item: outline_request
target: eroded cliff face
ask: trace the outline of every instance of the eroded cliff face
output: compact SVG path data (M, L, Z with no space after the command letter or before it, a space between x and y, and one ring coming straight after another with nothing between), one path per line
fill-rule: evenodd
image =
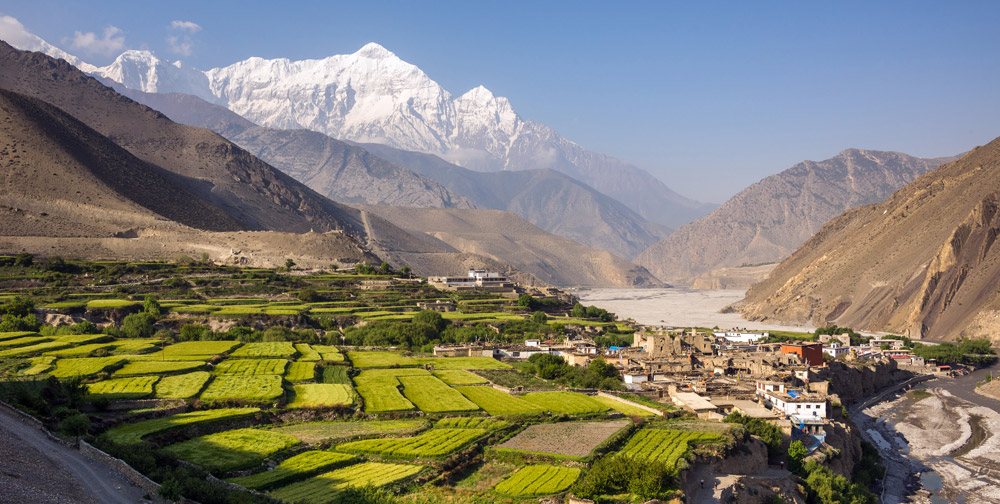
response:
M832 220L770 274L768 278L752 287L738 309L750 319L812 323L818 325L836 324L865 330L894 332L916 338L952 340L962 337L987 337L1000 343L1000 249L995 245L1000 226L1000 139L975 149L960 160L945 164L902 188L883 203L851 210Z

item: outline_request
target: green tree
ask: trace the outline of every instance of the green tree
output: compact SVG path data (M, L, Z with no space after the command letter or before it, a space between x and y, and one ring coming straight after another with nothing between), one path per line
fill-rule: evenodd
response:
M547 316L544 312L536 311L531 315L531 321L536 324L545 324L547 321Z
M144 299L144 305L143 312L144 312L154 317L158 317L162 315L163 311L156 297L152 295L146 295Z
M517 306L532 309L535 305L535 301L533 297L529 294L522 294L518 299Z
M586 318L587 314L586 308L580 303L575 303L571 311L570 315L575 318Z
M808 450L801 441L796 440L789 445L788 452L789 467L790 471L801 476L805 475L804 468L802 462L804 458L808 453Z
M151 315L145 312L141 312L128 315L124 318L121 329L123 337L130 338L151 338L155 332L154 326L155 318Z
M297 296L300 301L308 303L313 303L318 302L322 300L322 298L319 294L313 287L308 287L299 291Z
M379 269L381 274L386 275L392 273L392 269L390 265L386 262L383 261L380 265Z
M439 333L445 329L448 323L439 312L431 310L422 310L413 316L412 323L425 324L433 328Z
M400 273L406 277L406 278L410 278L412 271L412 269L408 266L403 265L400 269Z
M14 262L14 266L29 267L33 264L33 255L29 253L23 252L17 255Z
M285 262L285 269L290 272L292 268L296 265L295 261L290 258L287 258Z
M78 443L80 437L88 433L90 426L90 422L88 417L81 413L69 416L61 421L59 425L59 431L66 435L75 437Z

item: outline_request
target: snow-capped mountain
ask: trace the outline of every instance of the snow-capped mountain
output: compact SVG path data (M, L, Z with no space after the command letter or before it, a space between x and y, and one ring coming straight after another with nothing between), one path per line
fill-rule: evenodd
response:
M482 85L455 97L422 71L376 43L369 43L355 53L312 60L265 59L254 57L226 67L202 72L167 62L146 51L126 51L108 66L98 68L66 59L94 75L120 83L126 87L152 93L188 93L223 106L262 126L285 129L308 129L347 141L385 144L395 148L435 154L461 166L480 171L514 170L544 168L556 169L582 181L625 203L649 220L670 226L678 226L711 211L711 207L680 196L647 172L622 161L589 151L542 124L519 117L506 98L496 96Z

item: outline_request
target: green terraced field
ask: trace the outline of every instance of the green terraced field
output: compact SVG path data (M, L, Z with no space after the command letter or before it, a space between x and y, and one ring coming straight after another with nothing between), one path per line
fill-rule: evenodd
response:
M355 404L355 396L354 391L349 385L335 384L298 384L292 386L292 394L287 405L289 409L302 408L313 408L339 406L351 406Z
M318 361L322 359L320 354L308 344L302 343L294 344L294 347L300 354L297 360L300 362L305 362Z
M315 362L290 362L285 373L285 379L290 382L298 382L313 381L315 378Z
M275 375L221 375L214 379L200 396L203 401L243 400L253 402L266 401L275 401L284 395L281 376Z
M348 357L356 368L412 367L421 367L426 364L432 364L436 370L490 369L511 369L508 365L489 357L405 357L396 352L386 351L365 351L361 352L348 352Z
M624 402L609 398L600 396L587 396L592 399L614 410L622 413L626 415L635 416L646 417L657 416L651 412Z
M184 460L197 464L214 471L230 471L248 468L257 465L265 458L300 443L300 441L294 437L272 431L248 428L221 432L200 437L168 446L164 449Z
M131 376L161 374L171 374L181 372L193 371L205 365L205 362L195 361L140 361L136 362L130 362L114 373L117 376Z
M107 335L99 334L95 335L71 335L55 337L45 337L45 339L50 341L42 341L26 346L20 346L13 348L6 348L0 352L0 358L15 357L19 357L38 354L48 351L66 348L76 345L101 342L110 339Z
M119 299L94 299L86 303L86 307L88 310L95 309L115 309L140 305L142 304L142 302Z
M457 391L450 387L436 377L428 375L421 375L417 376L401 376L397 378L403 386L403 395L418 408L427 413L444 413L476 411L480 408Z
M356 390L364 400L366 413L375 413L412 410L416 407L399 392L400 383L397 377L402 376L424 375L429 376L429 372L422 369L373 369L364 371L355 378Z
M465 370L439 370L432 373L446 384L454 386L473 385L489 383L488 380L480 376Z
M342 421L312 422L282 426L273 430L294 436L308 444L316 444L326 441L336 441L368 436L411 435L428 427L428 422L421 419L400 419L396 420L367 420L363 422L353 421Z
M212 356L228 353L241 344L235 341L189 341L167 346L163 351L144 355L146 357L151 360L207 360Z
M73 376L81 376L86 377L95 375L103 371L108 371L124 362L124 357L120 356L108 357L79 358L59 359L56 363L56 367L49 373L53 376L60 378L65 378Z
M108 430L104 435L114 442L120 444L131 444L140 442L144 436L161 433L195 424L205 424L218 421L232 420L249 416L259 412L260 408L233 408L231 409L221 409L203 410L190 412L128 424L121 425Z
M363 487L367 486L380 487L392 484L414 476L423 470L424 466L404 464L393 464L377 462L368 462L352 465L313 477L307 479L301 482L279 488L269 493L273 497L288 502L307 504L324 504L329 502L336 494L338 490L350 487Z
M283 375L288 364L288 360L278 359L240 359L236 360L227 360L220 363L215 367L216 373L228 375L259 376L260 375Z
M178 375L165 376L155 385L155 397L166 399L187 399L195 397L203 390L206 384L212 376L208 371L197 371L196 372Z
M29 336L37 335L37 332L23 331L18 331L14 332L0 332L0 341L21 338Z
M723 441L723 436L713 433L664 429L654 429L644 428L636 432L630 439L623 449L618 454L638 460L647 460L663 462L669 469L674 469L678 460L687 454L693 444Z
M254 490L262 490L288 484L296 480L356 462L357 457L347 454L324 451L307 451L284 460L271 470L248 476L230 479L232 483Z
M53 340L52 337L34 335L34 333L27 333L29 336L21 336L4 340L0 340L0 347L4 348L13 347L18 347L32 345Z
M321 381L325 383L351 384L351 380L348 374L348 367L341 365L333 365L324 367L322 372Z
M237 349L229 355L233 358L290 358L296 355L297 351L291 342L261 342L259 343L248 343Z
M511 424L506 421L483 417L450 417L441 419L435 423L435 428L474 428L492 430L503 429Z
M51 356L43 356L39 357L31 358L29 362L31 366L18 374L31 376L40 374L45 372L52 368L57 357Z
M529 465L522 468L506 479L495 486L495 491L500 494L518 497L533 497L557 494L566 490L580 477L581 469L574 467L566 467L547 465Z
M547 411L551 411L569 414L580 414L599 413L609 410L608 406L585 395L573 392L557 391L549 392L533 392L522 396L523 400L534 404Z
M388 457L421 458L438 458L449 455L461 449L487 434L489 430L483 429L443 428L439 429L435 428L424 432L416 436L407 438L389 438L364 440L344 443L337 446L336 450L351 453L369 453Z
M320 354L322 360L333 362L345 362L345 356L336 347L327 345L311 345L312 349Z
M141 376L137 377L118 378L100 381L87 385L87 391L89 399L102 399L115 400L138 399L144 398L153 394L153 386L160 378L157 376Z
M115 347L112 353L115 354L138 354L154 350L160 347L161 343L157 340L147 339L137 339L133 340L119 340L115 341Z
M105 349L109 351L115 347L115 343L92 343L63 349L50 351L43 353L43 355L48 355L60 357L86 357L98 350Z
M480 386L455 387L454 388L491 415L499 416L508 415L520 415L539 414L545 412L543 408L533 403L490 387Z

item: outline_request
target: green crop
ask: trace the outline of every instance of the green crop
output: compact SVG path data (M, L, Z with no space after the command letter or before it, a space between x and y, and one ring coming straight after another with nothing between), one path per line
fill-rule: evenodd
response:
M161 433L196 424L205 424L218 421L235 419L253 415L261 410L257 408L235 408L233 409L216 409L195 411L118 426L111 429L104 434L112 441L118 444L131 444L140 442L144 436Z
M388 457L419 458L439 458L455 452L487 434L489 431L482 429L468 429L443 428L426 431L416 436L407 438L392 438L364 440L345 443L337 446L336 450L351 453L370 453Z
M131 376L161 374L168 374L191 371L195 370L205 365L205 362L195 361L141 361L137 362L131 362L127 364L122 368L115 372L115 376Z
M90 399L105 399L114 400L139 399L147 397L153 394L153 386L159 380L159 376L141 376L137 377L118 378L100 381L87 385L87 391Z
M222 375L215 378L200 396L203 401L232 400L259 401L275 401L284 395L281 376L275 375Z
M114 356L112 357L77 358L59 359L56 363L55 369L51 371L52 376L63 378L74 376L88 377L110 369L122 363L125 357L120 356Z
M547 411L550 411L569 414L577 414L600 413L609 409L606 405L594 400L588 396L574 392L556 391L549 392L535 392L524 395L523 399L536 405Z
M537 414L545 412L543 408L535 404L493 388L484 386L455 387L454 388L492 416Z
M419 409L428 413L438 413L465 412L479 410L478 406L434 376L428 375L424 376L401 376L397 378L403 386L403 395Z
M292 386L292 395L286 407L291 408L312 408L338 406L352 406L355 402L354 390L348 385L336 384L298 384Z
M235 484L254 490L262 490L288 484L296 480L352 463L357 460L356 456L326 451L308 451L292 457L283 461L271 470L248 476L228 480Z
M215 369L217 373L229 375L242 375L246 376L269 375L283 375L288 364L288 361L281 359L239 359L237 360L227 360L218 364Z
M248 343L239 348L229 355L234 358L264 358L268 357L279 358L290 358L297 354L296 350L291 342L260 342L256 343Z
M724 437L712 433L663 429L639 429L618 454L638 460L645 460L663 462L669 469L674 469L679 459L687 454L692 444L721 441Z
M414 476L423 470L424 466L405 464L395 464L376 462L367 462L349 466L309 478L303 481L279 488L271 492L271 496L282 501L306 504L326 504L336 495L337 491L350 487L380 487L392 484Z
M432 373L446 384L454 386L471 385L475 385L489 383L486 379L470 372L463 370L439 370Z
M248 468L257 465L265 458L300 443L298 439L287 435L265 430L247 428L221 432L200 437L168 446L164 449L184 460L197 464L212 470L223 471L230 471Z
M187 399L195 397L204 389L205 385L212 376L211 373L204 371L196 371L196 372L178 375L165 376L155 385L156 398L181 399Z
M518 497L533 497L556 494L565 491L580 477L581 469L574 467L566 467L547 465L527 465L494 487L495 491L501 494Z
M315 378L315 362L291 362L288 366L285 373L285 379L290 382L296 382L313 381Z

